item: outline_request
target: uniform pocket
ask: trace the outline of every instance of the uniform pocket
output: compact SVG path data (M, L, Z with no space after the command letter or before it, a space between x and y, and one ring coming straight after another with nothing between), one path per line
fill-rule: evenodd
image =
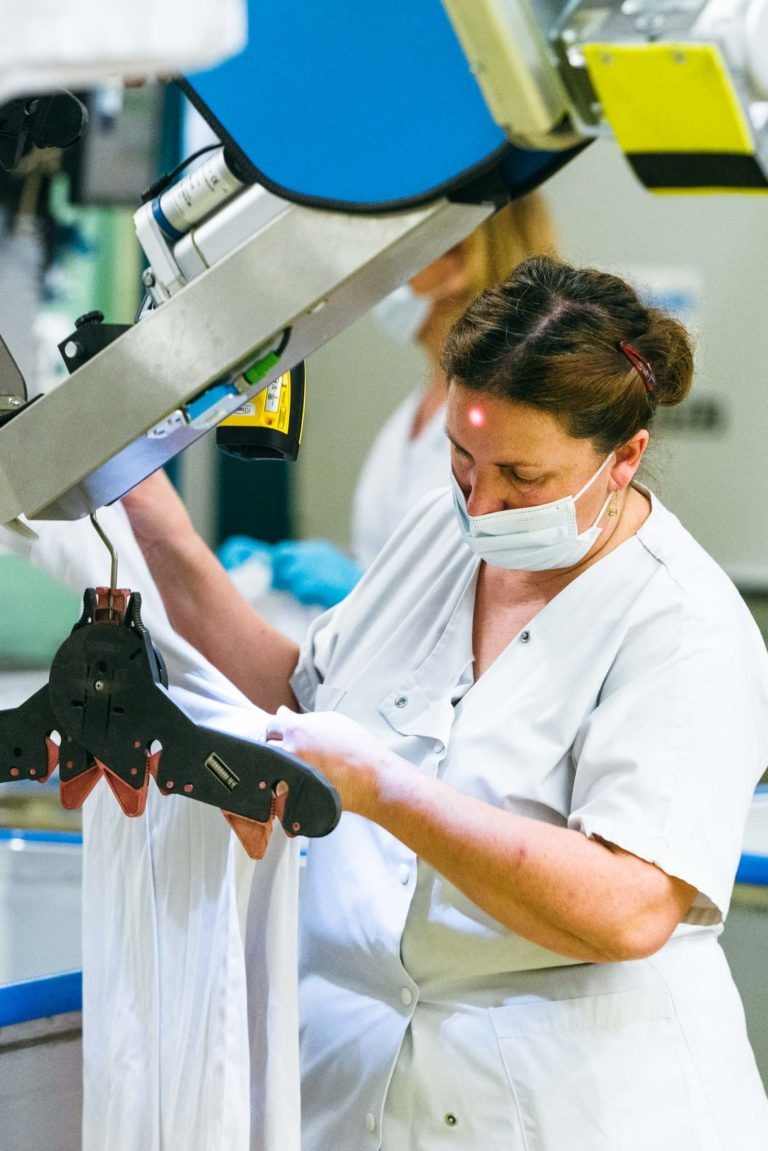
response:
M529 1151L681 1151L685 1148L714 1151L719 1147L707 1117L706 1104L668 992L662 986L559 1001L528 1001L491 1010L491 1017Z

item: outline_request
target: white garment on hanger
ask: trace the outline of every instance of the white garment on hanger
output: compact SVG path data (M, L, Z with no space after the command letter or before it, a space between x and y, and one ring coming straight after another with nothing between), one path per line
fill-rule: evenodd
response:
M84 805L83 916L84 1038L84 1151L299 1151L299 1102L296 995L296 918L299 846L276 827L265 858L254 864L245 854L218 809L179 797L164 797L151 782L145 815L126 818L102 780ZM121 506L100 511L99 520L119 553L118 583L142 593L144 621L167 662L172 695L197 722L249 738L261 736L265 716L173 631ZM0 549L21 553L77 592L108 582L109 555L88 521L34 524L40 540L30 543L3 532Z

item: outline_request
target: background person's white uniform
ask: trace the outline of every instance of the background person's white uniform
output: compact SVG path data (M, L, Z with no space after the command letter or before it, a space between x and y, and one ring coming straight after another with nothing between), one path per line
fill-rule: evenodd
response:
M163 797L151 781L145 815L127 819L103 780L84 804L83 919L84 1151L299 1151L299 1106L296 989L296 928L298 845L276 827L264 860L250 861L217 808L177 797ZM159 595L121 506L101 510L98 518L119 553L118 583L142 593L144 621L167 663L172 695L197 722L252 739L263 736L264 715L171 628ZM81 595L86 586L104 585L109 573L109 555L88 520L35 524L41 538L32 544L2 532L0 550L21 553Z
M351 523L351 544L353 554L363 568L367 568L406 515L426 492L446 486L450 478L450 447L444 430L445 406L439 407L415 438L411 433L422 398L420 392L413 392L401 403L380 429L365 460L354 493Z
M637 534L586 570L543 608L474 685L472 673L472 628L477 558L462 543L448 491L427 497L413 512L348 599L314 623L292 682L302 708L347 714L419 769L503 809L604 838L694 886L698 893L684 925L648 960L601 964L575 963L503 928L380 826L348 813L331 838L310 844L303 904L302 1032L304 1151L442 1150L487 1151L731 1151L768 1146L768 1107L746 1036L742 1008L717 940L728 905L752 790L768 760L768 657L754 622L728 579L667 510L657 503Z

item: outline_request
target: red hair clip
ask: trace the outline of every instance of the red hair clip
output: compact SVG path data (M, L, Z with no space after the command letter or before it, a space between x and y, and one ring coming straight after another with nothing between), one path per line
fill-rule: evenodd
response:
M636 348L626 341L620 340L617 345L618 348L626 357L640 376L643 382L647 392L651 393L655 391L656 385L656 378L650 364L641 353L638 352Z

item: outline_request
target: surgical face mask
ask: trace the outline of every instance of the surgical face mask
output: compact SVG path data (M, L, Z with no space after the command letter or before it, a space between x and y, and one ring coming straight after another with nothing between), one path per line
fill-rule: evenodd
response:
M432 302L428 297L417 295L407 282L401 286L373 307L371 313L376 321L396 343L405 345L415 340L425 323L432 308Z
M452 482L455 509L463 536L470 548L488 564L506 569L536 571L571 567L581 561L595 543L602 529L599 523L611 499L610 492L591 527L579 534L575 503L595 481L613 457L612 452L593 476L577 493L546 504L505 510L474 517L468 514L464 496L454 476Z

